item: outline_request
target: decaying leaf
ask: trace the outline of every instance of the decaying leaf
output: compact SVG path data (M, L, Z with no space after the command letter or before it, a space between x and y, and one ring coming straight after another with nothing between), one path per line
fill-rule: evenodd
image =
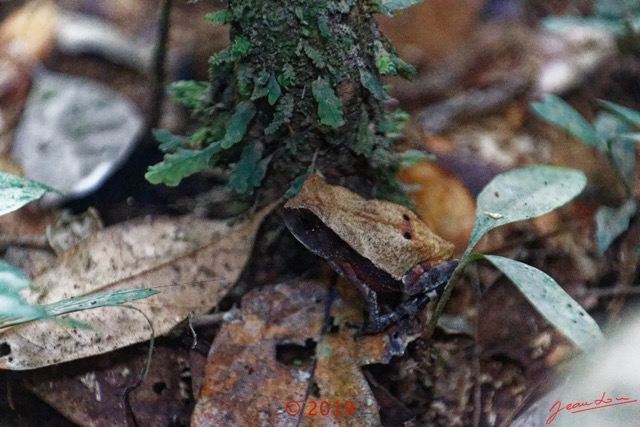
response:
M327 284L306 280L280 284L272 287L256 289L242 299L242 313L238 318L224 325L216 337L209 354L205 377L191 422L193 426L244 425L313 426L336 425L380 425L377 404L360 368L363 364L387 363L391 357L402 353L409 340L406 333L388 334L354 337L353 329L343 326L347 322L361 322L361 311L338 297L331 296ZM334 323L329 332L323 334L326 306L332 297L330 315ZM325 404L321 415L321 402L330 402L330 411Z
M453 251L453 245L436 235L411 211L399 205L390 202L378 200L367 200L343 187L329 185L316 175L311 175L305 182L300 193L286 204L284 208L309 210L327 227L357 252L376 266L398 280L411 268L422 261L428 260L435 264L439 264L451 258Z
M0 368L17 370L37 368L106 352L149 339L151 335L151 324L156 335L165 334L182 321L192 312L201 313L212 309L237 279L249 256L257 230L264 216L273 208L272 204L244 222L231 225L226 222L186 218L138 219L102 230L62 255L58 264L33 280L38 289L24 298L31 303L45 304L76 296L105 291L146 287L161 290L158 295L128 304L138 310L122 307L107 307L71 314L69 318L90 325L91 329L64 327L55 322L37 322L8 329L0 334L0 344L4 350L0 360Z
M71 365L53 366L25 373L24 378L26 387L76 425L91 426L128 427L126 406L123 391L136 383L148 357L148 343L92 358L79 361ZM186 348L178 349L174 346L168 347L161 344L155 346L149 371L140 386L130 391L129 404L139 426L155 426L186 425L192 405L190 397L190 379L183 374L189 368L189 352Z

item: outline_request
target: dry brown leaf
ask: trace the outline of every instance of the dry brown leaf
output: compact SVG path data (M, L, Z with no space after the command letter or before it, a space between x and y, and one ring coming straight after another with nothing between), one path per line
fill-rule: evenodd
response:
M305 182L299 194L284 206L289 209L302 209L310 211L330 229L359 254L398 281L411 268L423 261L428 260L434 264L440 264L450 259L453 252L453 245L433 233L413 212L402 206L382 200L367 200L343 187L329 185L316 175L311 175Z
M32 63L43 58L50 50L53 43L55 32L55 27L58 11L54 2L46 0L30 1L24 6L13 13L3 21L0 27L0 48L19 61L26 63Z
M156 335L165 334L182 321L192 312L201 313L212 309L235 282L250 254L256 232L263 218L272 209L273 205L262 210L246 221L231 225L225 222L186 218L165 218L135 220L102 230L62 255L56 267L33 279L37 289L25 298L31 303L45 304L77 296L112 290L150 287L160 289L160 293L149 298L131 303L137 310L124 307L107 307L70 314L69 318L88 324L92 329L65 327L55 321L42 321L14 327L0 334L0 346L3 350L0 359L0 368L17 370L37 368L106 352L149 339L151 335L151 328L145 316L149 319Z
M194 427L229 425L277 425L281 426L320 425L363 426L380 425L377 404L360 368L364 364L388 362L391 357L402 353L408 341L407 334L398 327L392 327L389 334L372 335L355 338L353 329L344 326L344 322L361 322L361 310L338 297L333 297L330 311L334 326L327 335L322 334L327 302L331 298L327 285L316 281L297 281L253 290L242 299L242 315L222 327L210 350L204 381L191 422ZM311 357L287 360L287 349L297 355L296 349ZM323 401L330 404L330 412L323 416L320 407Z
M478 18L478 13L483 3L477 0L431 0L427 2L421 2L407 9L398 11L392 18L382 15L376 17L384 34L391 40L393 45L404 59L415 65L423 65L445 57L460 47L471 35Z
M463 252L467 246L475 220L475 202L470 193L456 177L432 161L421 161L408 168L403 169L399 176L402 181L409 184L416 184L421 187L410 194L415 204L417 213L421 220L431 227L436 233L454 244L458 253Z
M127 421L127 409L124 398L124 389L136 383L148 357L148 345L141 345L119 351L80 361L72 365L54 366L26 373L24 377L27 387L43 400L75 424L82 426L126 427L130 425ZM149 371L140 386L131 391L130 396L131 411L140 426L156 426L185 425L190 415L193 400L190 394L189 378L183 374L189 367L189 352L185 348L179 349L160 345L155 347Z

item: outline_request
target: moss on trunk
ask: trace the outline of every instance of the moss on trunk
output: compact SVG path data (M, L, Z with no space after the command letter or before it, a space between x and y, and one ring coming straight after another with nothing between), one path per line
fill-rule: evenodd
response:
M411 68L403 63L380 32L372 14L384 8L379 2L350 0L229 0L228 9L207 15L211 22L230 25L231 45L211 57L211 79L208 84L182 83L173 86L174 96L193 110L202 127L187 140L185 149L165 135L169 148L163 162L150 168L147 177L152 181L177 184L181 178L209 166L232 164L228 188L240 194L252 194L257 188L274 196L280 195L288 188L291 195L309 173L320 172L330 180L353 188L366 195L393 199L400 196L395 177L397 159L390 149L401 122L402 116L385 114L384 102L388 97L380 81L380 74L409 74Z

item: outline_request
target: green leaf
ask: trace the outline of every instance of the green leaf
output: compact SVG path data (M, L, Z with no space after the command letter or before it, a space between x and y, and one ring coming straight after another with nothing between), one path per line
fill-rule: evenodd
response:
M36 320L44 319L48 317L45 311L41 307L28 304L21 299L19 295L12 295L0 294L0 328Z
M233 114L229 120L224 138L220 142L220 144L223 149L227 149L242 140L249 124L255 115L255 105L250 101L245 101L237 105Z
M210 65L214 67L226 63L232 63L235 58L234 54L231 47L227 47L210 56L209 61Z
M631 185L634 178L636 166L636 151L637 143L640 139L640 135L636 134L620 134L610 143L609 150L609 158L615 167L625 179L627 184Z
M360 70L360 80L364 87L377 99L381 101L388 99L388 95L386 91L378 78L367 70Z
M628 229L630 220L636 214L636 204L634 200L629 200L624 204L617 208L602 206L596 211L596 235L599 251L602 255L614 240Z
M156 140L158 141L160 150L165 153L169 152L173 152L184 143L187 139L186 137L182 136L175 135L163 129L153 129L152 133Z
M273 116L272 122L267 126L264 131L265 135L269 135L275 133L283 124L288 123L293 114L294 104L293 96L291 94L287 94L280 99L276 106L276 111Z
M262 153L262 144L257 141L253 141L246 146L243 150L240 159L235 166L230 176L229 181L226 187L227 191L234 191L240 194L252 194L255 188L259 187L266 172L267 161L261 159Z
M308 172L293 179L290 186L285 193L285 198L290 199L296 196L300 192L305 181L308 178L309 174Z
M554 95L548 95L540 101L531 103L531 109L542 118L568 132L568 133L592 146L602 149L603 145L595 130L586 119L562 99Z
M317 68L322 69L326 67L326 63L321 52L316 49L307 43L303 43L303 49L308 58L310 58L312 62Z
M388 15L392 15L395 11L402 10L417 4L422 3L423 0L381 0L379 8L380 12Z
M633 125L621 117L612 113L605 111L601 111L596 117L594 121L594 126L601 141L606 143L605 152L613 165L625 180L628 185L631 184L635 173L636 159L636 144L639 139L638 134L633 134Z
M21 298L20 291L31 288L33 283L19 270L12 266L4 262L0 261L0 328L6 324L23 323L23 322L46 317L46 313L42 308L29 304Z
M549 212L568 202L577 196L584 188L587 181L583 172L573 169L550 166L532 166L514 170L498 175L482 190L477 199L476 220L467 251L471 249L483 235L495 227L517 221L533 218Z
M353 141L350 146L351 150L358 154L369 155L375 147L376 138L369 126L368 113L363 109L359 122L357 132Z
M232 17L230 12L226 9L212 12L205 15L205 20L206 20L212 23L221 25L226 24L230 22Z
M412 149L401 152L398 156L401 169L410 167L414 165L418 162L422 160L436 160L436 156L432 154L421 151L419 150Z
M322 37L326 39L330 38L331 34L330 29L328 23L329 19L325 12L318 17L317 23L319 32L319 33Z
M556 281L545 273L535 268L515 260L493 255L483 255L483 257L504 273L543 317L576 345L585 351L602 342L603 336L597 324L591 316L558 285Z
M28 289L31 287L31 281L25 276L23 272L8 264L6 262L0 261L0 295L4 295L13 294L18 295L21 290Z
M163 183L168 186L177 186L183 178L190 176L203 170L208 167L212 159L220 150L219 144L213 144L206 148L201 150L193 150L178 148L176 152L165 155L163 161L148 168L145 177L150 183L155 184Z
M251 50L251 43L246 37L242 36L237 36L234 40L231 49L233 53L234 57L242 57L247 55Z
M294 68L291 64L287 63L282 68L281 74L278 77L278 81L282 87L287 87L292 84L296 80L296 76Z
M207 101L207 97L210 86L207 82L191 81L177 81L172 83L168 87L168 93L176 102L186 107L190 110L199 110L203 109Z
M640 112L636 111L608 101L600 100L600 104L604 106L608 110L614 114L622 118L634 126L640 129Z
M269 73L263 72L256 78L254 84L254 89L250 99L253 101L262 97L266 96L269 92L268 82L270 81L271 76Z
M109 292L97 293L71 298L42 306L48 315L52 316L56 316L73 312L101 307L118 305L136 300L143 299L159 293L159 291L151 289L142 288L140 289L125 289Z
M239 64L236 68L236 86L240 95L244 98L248 97L250 94L250 86L253 81L254 77L254 71L252 67L243 64Z
M42 306L29 304L22 299L20 291L33 287L31 281L19 270L4 262L0 261L0 328L11 326L28 322L45 319L71 312L110 305L115 305L138 299L144 298L159 292L154 290L146 289L122 290L111 292L95 294L65 300Z
M616 115L606 111L601 111L596 116L594 120L593 125L600 139L608 143L616 138L620 134L625 133L629 133L633 131L632 127L627 124L628 123Z
M277 80L274 75L271 75L267 86L268 96L267 98L269 105L274 105L279 98L282 92L279 84Z
M160 292L152 289L134 289L128 290L124 289L111 292L99 293L72 298L41 306L32 306L19 299L13 300L5 296L0 294L0 328L4 328L34 321L50 319L56 316L79 311L107 306L115 306L124 303L145 298ZM86 327L83 323L72 322L73 326L80 327Z
M32 201L36 200L43 196L48 191L55 191L50 188L37 182L21 177L7 173L0 172L0 216L16 210Z
M598 17L550 17L542 19L542 26L545 30L562 34L572 30L583 30L586 28L593 31L609 33L616 38L624 36L628 32L624 20L616 19L610 19Z
M333 128L337 128L343 125L344 123L342 107L342 102L335 94L334 90L324 78L319 78L312 83L312 92L314 97L318 103L318 108L317 112L322 124L327 125Z
M387 51L382 43L378 40L376 40L373 45L376 66L380 74L385 75L393 75L397 74L397 70L394 62L392 58L392 54Z

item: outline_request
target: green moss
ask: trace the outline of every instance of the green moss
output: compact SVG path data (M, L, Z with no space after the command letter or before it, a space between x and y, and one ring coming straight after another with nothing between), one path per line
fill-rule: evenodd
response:
M399 191L395 178L397 161L390 151L393 141L388 134L389 123L401 123L383 111L382 102L387 97L379 75L409 72L379 31L371 14L390 7L388 1L326 0L230 0L228 10L207 15L209 21L230 25L231 46L211 56L211 81L206 84L184 86L181 102L192 108L204 129L221 121L226 122L225 136L216 141L196 141L201 150L212 144L219 144L223 150L204 163L201 152L197 157L198 165L208 167L216 162L236 164L230 189L239 193L250 194L259 187L263 176L280 175L291 181L315 171L335 176L360 175L370 195L389 198ZM163 180L162 173L167 167L152 166L153 180L173 184L180 182L176 173ZM179 152L182 165L178 171L193 172L196 168L183 167L188 158L183 151L191 148L182 147ZM251 165L261 164L261 173L249 173ZM167 153L163 163L172 162L177 153ZM272 162L268 172L266 164Z

